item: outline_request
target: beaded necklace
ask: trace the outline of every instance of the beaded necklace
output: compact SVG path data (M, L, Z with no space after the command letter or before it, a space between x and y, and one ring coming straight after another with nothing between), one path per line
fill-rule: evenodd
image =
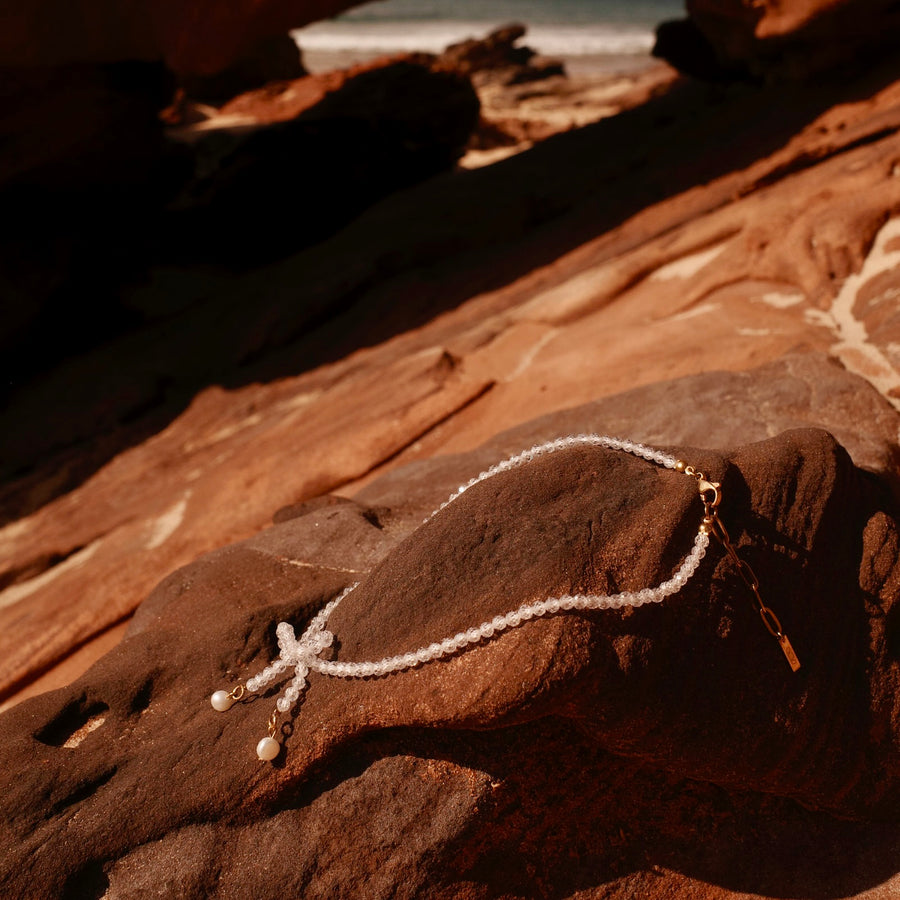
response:
M299 640L289 622L280 622L275 630L281 655L267 667L230 691L218 690L211 697L212 708L224 712L248 694L261 692L288 670L293 670L293 678L278 700L268 723L268 733L256 746L260 760L274 760L282 748L276 738L279 716L290 711L307 687L309 672L345 679L384 676L410 669L466 650L530 620L573 610L619 609L657 603L679 592L693 575L707 551L711 535L715 536L733 561L767 630L775 637L791 669L796 672L801 664L774 611L763 603L759 593L759 582L749 565L739 557L718 514L722 496L721 483L709 481L702 472L664 452L639 443L597 434L578 434L540 444L491 466L458 488L423 521L428 522L474 486L497 475L526 465L541 456L580 446L593 446L631 454L658 466L695 478L704 512L693 545L669 579L652 588L601 595L587 594L568 594L531 602L463 631L408 652L378 660L352 661L321 659L320 654L334 642L334 635L327 628L328 619L336 607L359 587L359 581L349 586L314 616Z

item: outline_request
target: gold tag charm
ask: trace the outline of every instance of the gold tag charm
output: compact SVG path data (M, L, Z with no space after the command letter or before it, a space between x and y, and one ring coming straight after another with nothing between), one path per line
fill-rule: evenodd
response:
M783 633L776 635L780 646L793 672L797 672L801 668L801 664L787 636Z

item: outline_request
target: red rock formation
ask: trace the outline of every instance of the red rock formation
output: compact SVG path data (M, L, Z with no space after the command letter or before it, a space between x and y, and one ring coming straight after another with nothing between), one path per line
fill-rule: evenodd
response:
M209 692L257 670L272 657L274 623L286 619L301 627L324 601L362 573L363 585L329 619L343 657L375 658L418 646L555 591L635 589L662 580L689 543L703 509L689 480L618 454L586 449L562 453L484 483L421 529L415 524L457 484L535 438L604 428L617 409L636 409L645 422L666 413L665 385L533 422L475 452L397 471L350 502L296 508L269 531L200 559L164 580L137 614L124 642L71 687L23 703L5 715L0 735L1 771L17 773L0 795L0 813L8 839L0 852L0 884L6 895L39 898L164 890L182 896L389 896L426 898L555 895L617 896L616 882L631 871L630 896L670 896L678 880L649 867L667 866L720 885L783 896L798 876L809 893L834 886L828 842L841 840L843 882L858 890L881 875L852 860L871 841L821 811L884 818L876 847L896 846L900 756L900 718L896 698L897 505L826 433L806 429L727 452L683 451L724 483L722 517L793 638L805 665L793 675L747 602L732 565L716 546L683 593L658 606L621 613L567 614L530 623L476 649L402 674L352 682L315 677L284 739L285 753L274 767L259 763L253 752L273 701L242 703L224 715L209 708ZM755 853L751 871L735 866L747 849L766 847L774 830L779 851ZM736 836L739 848L712 862Z
M892 53L900 36L900 12L891 0L764 0L748 3L737 0L686 0L690 26L679 29L677 35L667 29L658 49L659 54L692 74L709 76L750 74L755 77L805 79L837 66L853 69L867 67L874 57ZM706 59L707 46L715 57Z
M176 2L142 2L112 6L89 1L41 0L4 9L0 31L0 66L54 66L75 62L107 63L128 60L162 61L179 75L214 75L251 52L261 41L335 14L358 4L361 0L286 0L267 2L244 0L225 4L211 0L201 0L187 4Z

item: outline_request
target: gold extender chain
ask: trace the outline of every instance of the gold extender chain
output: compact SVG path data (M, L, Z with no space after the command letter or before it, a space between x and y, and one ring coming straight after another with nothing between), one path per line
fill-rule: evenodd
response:
M676 470L696 479L705 511L702 527L717 538L737 568L738 573L750 592L755 606L765 627L776 640L793 672L797 672L801 667L800 661L775 612L763 602L759 592L759 581L749 564L738 556L727 531L718 514L718 508L722 498L721 483L709 481L703 473L679 459L676 464Z

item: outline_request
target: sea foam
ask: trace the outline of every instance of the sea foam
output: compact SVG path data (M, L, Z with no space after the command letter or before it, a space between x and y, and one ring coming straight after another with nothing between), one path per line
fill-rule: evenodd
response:
M443 20L439 21L378 22L328 21L293 31L292 35L302 49L313 51L379 53L413 52L418 51L438 53L448 45L472 37L481 38L502 23L483 21L465 21ZM546 56L587 56L647 54L653 46L654 36L652 29L637 25L601 24L578 25L560 24L535 24L522 41Z

